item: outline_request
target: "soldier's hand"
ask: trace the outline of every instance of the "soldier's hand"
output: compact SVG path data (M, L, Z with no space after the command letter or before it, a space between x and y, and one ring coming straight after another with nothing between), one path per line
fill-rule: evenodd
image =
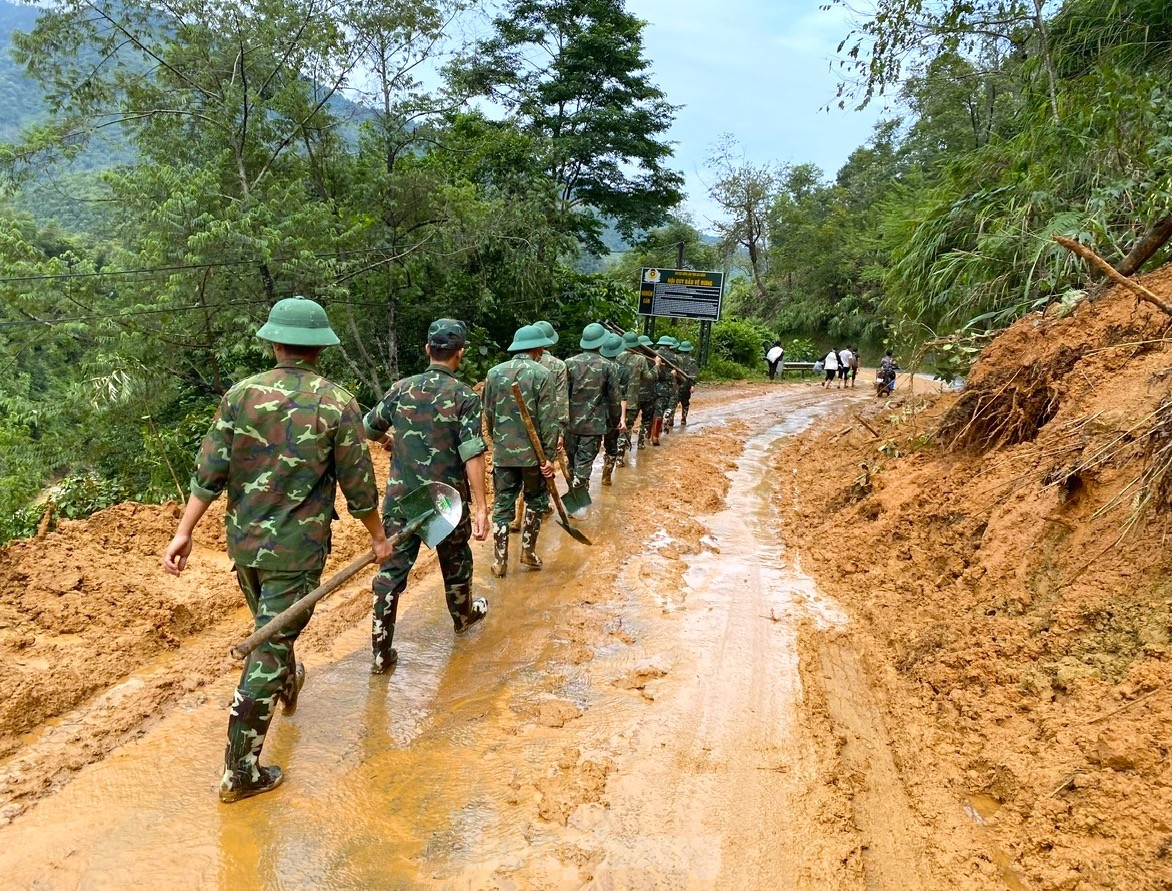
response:
M379 445L383 448L383 450L389 453L393 450L394 440L393 435L389 432L379 441Z
M477 506L472 515L472 534L474 539L478 541L486 540L489 529L489 524L487 506L482 504Z
M657 354L654 360L654 364L656 368L660 368L663 366L664 362L662 357Z
M380 565L388 560L393 552L393 548L390 540L384 537L380 540L372 542L372 549L374 553L376 562Z
M551 461L547 460L544 464L540 465L540 469L543 476L547 479L552 479L555 474L555 469L554 465Z
M162 561L164 569L171 575L178 576L185 568L192 549L192 542L190 534L177 533L163 552Z

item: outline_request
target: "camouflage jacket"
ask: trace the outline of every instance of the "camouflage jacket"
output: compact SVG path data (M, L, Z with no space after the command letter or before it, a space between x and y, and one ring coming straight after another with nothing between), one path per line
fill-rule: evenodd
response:
M661 396L673 393L677 387L675 372L667 363L679 364L677 355L668 348L664 347L658 350L658 354L665 360L659 369L656 390L657 395Z
M691 389L695 383L699 373L699 366L697 361L691 353L682 354L678 363L690 376L692 380L683 379L680 383L680 387Z
M618 365L625 368L627 372L627 382L624 392L624 398L630 407L637 405L644 390L648 396L654 395L654 386L657 376L655 368L646 357L636 352L626 350L615 359Z
M396 382L364 419L365 432L370 439L379 440L389 429L393 437L391 465L383 511L384 516L405 519L396 508L403 497L425 482L438 481L456 488L467 505L469 494L464 464L487 449L481 434L481 400L445 366L432 364L426 372Z
M556 394L557 408L557 418L560 433L564 433L567 427L569 418L568 391L567 375L565 362L547 351L542 354L539 362L553 373Z
M569 432L579 435L605 435L609 416L619 413L621 398L617 370L612 362L602 357L598 352L584 351L566 360L570 411Z
M553 373L543 365L525 355L519 355L494 367L488 372L484 390L485 426L493 442L493 464L497 467L515 467L536 466L538 461L517 407L511 386L518 383L548 460L555 456L559 428L557 417L557 399Z
M292 570L321 568L328 553L337 482L341 487L351 514L363 518L378 508L378 492L358 406L349 393L322 377L314 366L304 361L288 361L234 385L223 398L217 415L201 446L191 482L192 495L209 502L227 488L225 520L229 556L236 564L255 568Z
M608 417L607 430L610 431L616 429L622 417L622 403L627 401L627 393L630 388L631 373L628 366L619 362L621 355L615 359L606 359L610 364L615 375L620 397L620 401L612 407Z

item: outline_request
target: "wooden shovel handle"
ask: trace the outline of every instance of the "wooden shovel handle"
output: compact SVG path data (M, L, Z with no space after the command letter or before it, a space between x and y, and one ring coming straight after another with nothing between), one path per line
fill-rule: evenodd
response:
M511 387L514 399L518 407L519 413L539 462L543 466L547 461L539 436L525 402L523 394L518 384L514 383ZM569 520L554 480L543 475L543 477L559 515L563 522L568 525Z

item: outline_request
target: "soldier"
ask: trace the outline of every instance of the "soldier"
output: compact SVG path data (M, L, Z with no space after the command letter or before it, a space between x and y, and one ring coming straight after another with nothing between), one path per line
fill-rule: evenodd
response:
M699 367L692 354L694 347L689 341L685 340L679 344L678 351L681 355L680 364L689 377L681 379L679 387L679 400L681 412L681 426L687 426L687 420L690 407L690 399L695 380L699 373Z
M655 422L657 415L655 410L657 397L659 372L663 365L661 358L657 355L654 360L649 360L649 365L654 373L648 378L644 378L639 393L639 412L641 420L641 427L637 447L641 450L646 448L648 441L658 438ZM653 351L653 343L647 335L639 335L638 342L640 346Z
M378 515L378 493L358 405L348 392L320 376L315 364L324 347L340 343L321 305L296 296L276 302L257 336L272 343L277 362L275 368L243 380L228 391L198 453L188 502L176 534L163 553L163 567L174 576L184 571L192 548L192 533L210 504L227 488L225 519L228 552L258 629L318 585L329 547L336 487L340 483L350 513L366 525L377 560L388 559L391 549ZM305 674L294 658L293 643L310 618L309 614L256 649L245 664L231 707L224 771L219 788L220 801L228 803L275 789L284 779L279 766L260 767L259 756L278 700L283 701L285 715L294 713Z
M455 376L464 354L467 330L461 321L441 318L430 325L425 350L431 362L426 372L398 381L363 419L367 438L380 442L391 455L391 468L381 517L388 538L400 532L410 519L403 513L399 503L410 492L429 481L443 482L457 490L463 500L462 516L455 530L435 547L445 586L446 603L457 633L463 633L486 616L488 604L484 597L472 599L473 558L468 539L485 540L488 528L484 457L486 446L481 436L481 399ZM373 578L372 673L383 674L397 663L398 653L392 646L399 600L418 555L421 539L414 534L396 547Z
M566 361L569 390L570 419L565 441L572 474L571 486L576 489L588 486L594 460L606 432L608 417L622 412L617 372L612 363L598 353L610 334L599 323L591 323L584 328L580 343L582 351Z
M613 333L608 335L600 351L600 355L609 361L617 378L620 395L619 412L611 410L608 414L606 431L604 437L604 467L601 482L604 486L612 486L612 474L620 455L620 437L626 433L627 427L626 416L628 408L627 394L630 384L630 368L615 361L623 351L623 338Z
M562 448L564 435L568 422L568 393L565 363L546 349L542 353L539 361L553 373L557 397L558 449ZM509 526L510 532L520 532L522 523L524 504L524 495L518 497L515 516ZM534 324L554 346L560 338L549 321L539 321Z
M650 421L647 415L653 414L654 404L654 385L656 378L656 369L637 349L640 344L639 336L633 332L628 332L622 337L623 351L615 361L626 368L628 382L625 394L626 406L626 429L621 434L619 444L617 466L625 468L627 461L627 454L631 446L631 431L636 425L636 418L640 413L647 412L642 422L649 425ZM650 407L646 407L642 394L647 386L651 387Z
M675 397L676 389L676 373L668 363L674 361L672 349L677 343L676 339L667 335L662 335L657 343L659 357L662 361L659 368L656 389L655 419L652 430L652 446L660 446L660 437L664 430L668 409Z
M540 363L542 351L553 343L537 326L524 326L517 331L509 348L513 358L489 370L484 390L485 426L493 442L494 507L492 516L494 547L493 575L502 579L507 573L509 521L513 515L517 498L523 489L526 506L523 521L520 564L530 570L541 570L542 563L535 550L543 516L549 511L549 496L544 479L553 478L554 466L548 456L555 454L558 431L556 390L552 372ZM519 386L548 460L540 464L517 407L512 389L514 383Z

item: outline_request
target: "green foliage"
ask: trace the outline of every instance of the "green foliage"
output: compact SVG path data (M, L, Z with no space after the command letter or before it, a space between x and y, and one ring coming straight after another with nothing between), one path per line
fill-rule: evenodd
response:
M786 361L814 362L818 357L819 351L814 342L807 338L794 337L783 342Z
M711 346L712 356L749 367L756 367L762 365L765 351L776 338L775 332L761 325L750 321L726 319L713 324Z
M764 374L759 367L742 364L720 356L713 356L702 370L699 377L700 381L718 381L759 380L764 379Z

